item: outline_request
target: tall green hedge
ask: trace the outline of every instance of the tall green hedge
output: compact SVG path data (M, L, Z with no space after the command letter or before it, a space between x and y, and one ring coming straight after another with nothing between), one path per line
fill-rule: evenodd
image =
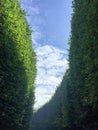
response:
M69 69L65 75L60 86L51 100L48 104L42 108L36 113L35 114L35 119L34 121L38 123L43 126L47 125L47 130L50 126L53 130L96 130L98 129L98 0L73 0L73 12L71 24L71 38L69 54ZM39 119L39 120L36 118L38 117L42 118L42 117L38 115L44 115L44 120ZM39 128L37 124L36 130L41 127ZM54 121L54 126L52 126L52 125ZM46 121L48 121L48 125L47 123Z
M29 28L29 26L25 17L25 12L21 9L20 4L18 0L1 0L0 3L0 129L4 129L9 130L7 129L18 130L29 130L31 126L32 112L34 100L34 82L36 74L36 58L34 50L32 48L31 32Z
M98 7L98 1L96 0L91 1L87 0L74 0L73 2L74 12L72 20L72 33L70 51L70 82L71 86L74 90L73 104L74 110L74 117L73 115L74 120L74 124L75 124L79 126L84 126L84 128L85 128L89 126L89 130L91 125L93 125L97 124L98 126L98 116L96 112L97 112L98 102L98 58L98 19L97 15L98 11L97 5Z

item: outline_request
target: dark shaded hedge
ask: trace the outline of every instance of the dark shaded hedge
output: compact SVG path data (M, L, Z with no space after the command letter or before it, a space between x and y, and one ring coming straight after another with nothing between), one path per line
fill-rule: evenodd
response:
M33 122L35 125L35 129L31 129L34 130L38 130L42 127L43 130L49 129L54 130L97 130L98 128L98 0L73 0L73 8L72 23L71 21L72 26L70 47L69 56L69 69L65 75L60 86L57 90L55 94L48 104L47 104L37 112L35 113L34 117Z
M1 0L0 3L0 129L6 129L6 130L10 129L15 130L29 130L31 126L32 112L32 108L34 101L34 83L36 72L36 59L34 50L32 48L31 32L28 24L25 17L25 12L21 9L20 4L18 0Z

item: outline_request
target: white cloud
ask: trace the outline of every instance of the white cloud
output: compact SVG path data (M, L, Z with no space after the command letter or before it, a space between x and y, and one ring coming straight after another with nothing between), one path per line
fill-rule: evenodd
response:
M42 37L42 33L38 32L39 31L34 31L32 34L32 40L35 47L39 46L38 45L38 40Z
M36 88L35 89L35 98L36 96L35 104L34 108L36 109L43 105L44 104L48 101L54 93L56 88L60 83L63 75L66 69L68 68L67 53L66 51L63 51L53 46L48 45L42 46L39 45L39 40L43 38L44 40L44 35L40 28L43 23L44 25L44 21L40 16L41 12L40 8L36 5L33 4L33 0L30 0L29 2L26 0L20 0L22 4L22 6L26 11L28 15L30 14L30 16L28 16L27 17L31 29L35 31L32 34L33 44L34 44L38 62L37 63L37 68L38 72L35 84ZM47 43L56 42L56 37L51 38L47 41L44 43L49 42ZM54 38L54 42L53 40Z
M62 77L65 71L68 67L68 63L66 55L67 55L67 52L65 51L63 51L53 46L47 45L43 46L41 46L37 47L35 51L36 51L37 55L37 61L38 59L37 66L38 72L35 84L36 85L35 94L36 99L34 108L36 109L43 105L44 104L48 101L49 101L49 100L54 93L56 88L60 83L62 79Z

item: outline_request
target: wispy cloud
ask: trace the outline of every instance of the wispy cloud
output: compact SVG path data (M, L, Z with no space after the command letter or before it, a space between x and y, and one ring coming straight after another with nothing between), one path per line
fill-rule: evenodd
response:
M39 5L34 4L34 0L28 0L30 1L26 0L20 0L22 8L25 9L26 13L27 20L30 26L30 28L32 31L32 39L34 47L38 46L38 42L41 38L43 34L44 33L40 30L40 26L44 23L44 21L40 15L41 11ZM40 0L35 0L38 1Z
M68 68L67 53L67 51L63 51L53 46L52 46L48 44L52 42L56 43L56 35L51 38L49 36L49 40L47 39L43 42L48 45L40 45L40 39L44 38L44 32L42 32L41 27L44 23L44 19L42 18L41 17L40 13L42 13L38 5L32 4L35 2L32 0L20 0L23 8L26 10L27 14L27 19L30 25L30 28L34 31L32 34L32 39L35 49L37 56L37 69L38 71L36 80L35 85L36 86L35 91L35 98L36 96L35 104L34 108L36 109L38 108L47 102L51 97L54 93L56 88L60 83L62 79L62 76L67 68ZM38 1L40 0L35 0Z
M67 54L66 50L65 52L53 46L47 45L44 46L41 46L37 47L35 51L36 51L37 55L37 61L38 59L37 66L38 71L37 78L35 84L36 85L35 94L36 99L35 104L35 109L41 106L47 102L51 97L54 93L56 88L60 83L62 79L62 76L67 68L68 68L68 61L66 56Z
M39 46L38 42L42 36L42 33L38 32L39 31L34 31L32 34L32 39L35 49L38 45Z

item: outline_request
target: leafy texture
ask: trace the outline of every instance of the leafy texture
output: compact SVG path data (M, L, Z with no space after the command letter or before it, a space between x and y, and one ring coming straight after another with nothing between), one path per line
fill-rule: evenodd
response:
M34 83L36 72L36 68L35 66L36 60L34 51L32 50L31 31L29 30L29 26L27 22L25 17L25 13L21 8L18 0L1 0L0 3L0 129L4 129L21 130L29 130L30 128L31 122L32 116L31 118L32 112L32 107L34 100Z
M39 128L44 127L41 129L46 130L46 129L57 130L97 130L98 128L98 14L98 0L92 0L94 1L86 0L73 0L73 8L74 14L73 12L72 18L71 29L72 27L70 44L69 59L69 69L66 73L59 88L57 90L55 94L52 98L49 103L48 103L42 108L37 112L36 112L34 116L33 123L35 123L35 129L31 129L34 130L39 130Z

